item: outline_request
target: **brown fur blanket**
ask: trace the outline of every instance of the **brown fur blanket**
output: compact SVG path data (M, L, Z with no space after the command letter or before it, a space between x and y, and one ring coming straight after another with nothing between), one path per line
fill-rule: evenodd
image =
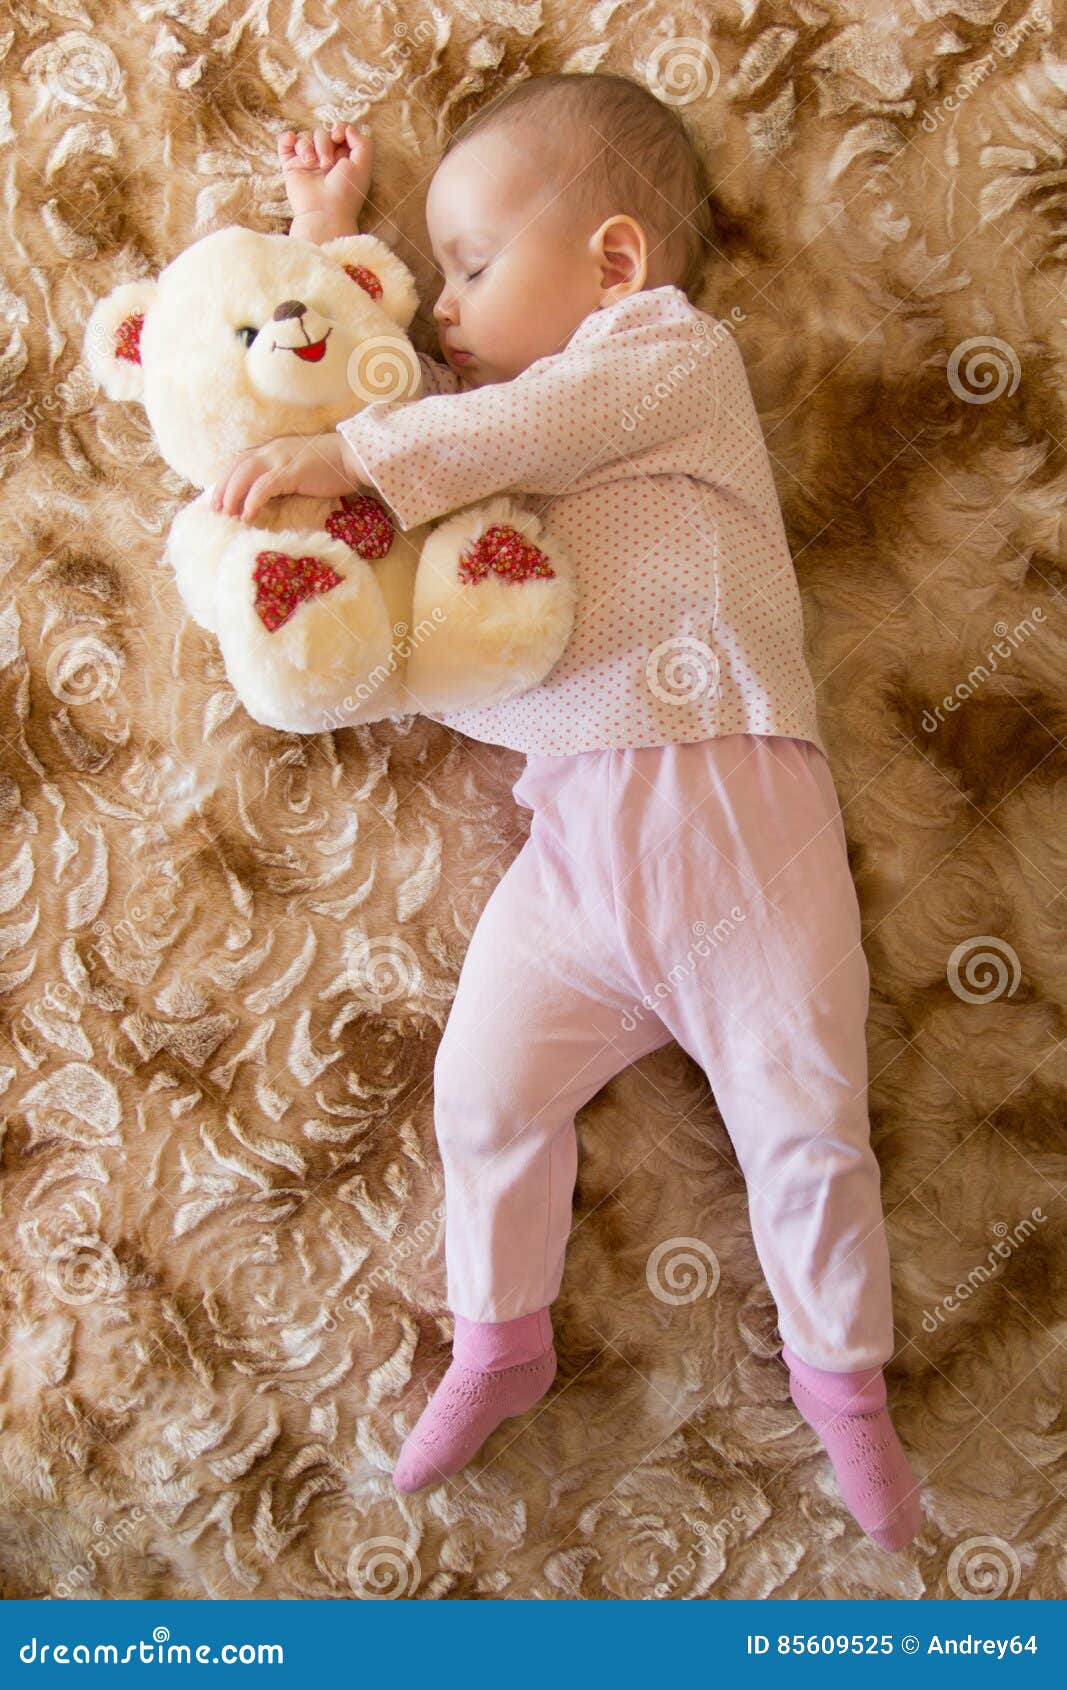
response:
M437 8L316 0L17 0L0 26L3 340L0 350L0 950L3 1350L0 1359L0 1566L6 1596L689 1598L1062 1595L1065 1521L1064 1104L1067 483L1064 19L1049 0L926 0L906 8L815 0L725 3L444 0ZM839 1500L826 1459L790 1403L737 1163L702 1073L672 1044L612 1082L582 1113L575 1229L557 1314L560 1377L539 1413L502 1431L466 1484L401 1500L390 1485L391 1462L448 1356L439 1171L432 1124L432 1063L469 936L529 820L509 796L523 759L426 722L303 737L260 729L233 700L212 642L182 613L161 541L185 490L155 456L142 417L93 397L81 361L81 331L94 299L226 222L285 227L273 139L280 128L344 115L367 119L378 141L373 217L434 297L420 207L445 130L511 79L559 68L637 73L679 103L709 155L723 210L719 253L697 302L735 320L770 448L801 583L825 732L848 828L872 971L871 1104L892 1252L898 1346L888 1377L899 1430L925 1483L922 1537L899 1558L864 1541ZM654 1245L691 1237L716 1253L719 1281L668 1302L650 1293L645 1266Z

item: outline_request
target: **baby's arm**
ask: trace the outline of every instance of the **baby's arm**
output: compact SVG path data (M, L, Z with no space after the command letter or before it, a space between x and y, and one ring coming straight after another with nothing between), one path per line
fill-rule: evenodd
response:
M279 138L278 150L287 196L294 215L289 234L317 244L358 232L358 219L368 193L373 161L373 139L352 125L336 122L330 130L316 128L311 135L285 130Z
M279 138L278 151L288 198L294 214L290 234L317 244L358 232L358 219L367 196L373 161L373 139L352 126L338 122L328 131L317 127L311 135L286 130ZM447 365L418 352L422 373L422 394L455 393L462 387L458 375Z
M541 358L511 380L456 392L432 394L415 405L379 403L336 426L348 449L348 461L392 509L401 527L407 530L502 492L559 495L594 472L607 480L640 472L633 461L675 439L701 431L710 443L718 411L717 346L698 328L699 318L647 324L636 311L628 318L587 320L579 341L558 353Z

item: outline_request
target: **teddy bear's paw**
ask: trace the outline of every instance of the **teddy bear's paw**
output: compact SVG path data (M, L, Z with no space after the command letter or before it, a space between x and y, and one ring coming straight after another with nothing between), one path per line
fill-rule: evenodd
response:
M312 555L295 556L279 550L265 549L256 554L251 578L255 586L254 607L268 633L273 633L291 617L300 603L314 595L327 592L344 582L345 577L323 560Z
M465 583L477 583L493 575L503 580L517 582L533 579L553 579L557 575L547 554L524 537L519 530L511 526L497 523L489 527L461 551L458 563L459 579Z
M330 513L325 522L326 531L333 537L343 542L365 560L374 560L385 556L391 549L395 535L395 526L390 514L380 501L369 495L350 494L342 496L340 508Z
M440 525L423 545L414 591L413 620L416 634L408 660L408 682L422 709L434 712L480 708L515 696L542 682L562 654L572 631L576 600L574 567L560 545L546 537L538 517L505 496L461 512Z
M392 619L374 568L324 532L248 530L237 535L225 550L219 575L219 642L230 681L254 719L269 725L301 732L318 732L354 719L375 720L398 709L402 701L404 665L395 652Z

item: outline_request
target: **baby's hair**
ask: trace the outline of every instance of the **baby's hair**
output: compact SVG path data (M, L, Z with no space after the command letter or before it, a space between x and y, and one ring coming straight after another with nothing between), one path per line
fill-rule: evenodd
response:
M656 98L646 85L622 74L598 73L551 73L530 77L510 88L466 119L448 138L443 156L484 128L535 119L546 142L546 168L569 208L579 215L603 219L617 212L632 215L647 232L651 267L653 252L667 279L689 295L699 284L714 228L714 211L704 163L679 113Z

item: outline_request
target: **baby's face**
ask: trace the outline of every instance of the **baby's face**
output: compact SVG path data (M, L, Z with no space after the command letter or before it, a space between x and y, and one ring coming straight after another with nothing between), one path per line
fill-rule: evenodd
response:
M426 205L427 227L443 286L434 308L442 354L467 388L511 379L539 358L561 351L580 322L601 303L601 273L589 239L592 231L575 225L556 189L538 171L536 139L522 128L479 132L444 157L431 182Z

